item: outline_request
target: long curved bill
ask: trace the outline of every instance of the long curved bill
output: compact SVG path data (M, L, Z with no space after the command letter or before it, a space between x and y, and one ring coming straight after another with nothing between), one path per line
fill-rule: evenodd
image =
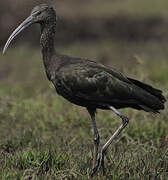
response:
M34 19L33 15L31 15L21 23L13 32L8 39L4 47L3 52L3 54L4 56L8 47L11 42L15 37L16 36L22 31L26 28L33 23L33 17Z

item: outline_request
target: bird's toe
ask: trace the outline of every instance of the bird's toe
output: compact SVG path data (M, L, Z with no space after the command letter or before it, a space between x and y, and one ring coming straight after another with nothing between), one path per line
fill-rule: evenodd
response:
M93 168L91 173L91 177L93 177L97 171L101 168L102 168L103 172L103 176L105 174L104 161L104 153L101 151L98 155L97 161L95 166Z

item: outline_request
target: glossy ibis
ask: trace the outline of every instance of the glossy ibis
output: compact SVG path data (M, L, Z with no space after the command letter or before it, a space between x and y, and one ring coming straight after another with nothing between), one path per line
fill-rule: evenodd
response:
M124 76L123 74L103 65L87 59L83 58L72 57L60 54L56 52L54 44L54 38L56 31L56 26L57 20L55 10L51 7L45 4L42 4L34 7L29 17L16 28L7 41L3 51L5 53L12 39L24 29L34 23L39 23L41 28L41 33L40 44L42 49L43 61L47 77L53 83L58 94L73 103L80 106L86 107L91 117L94 134L93 166L91 175L94 175L97 170L102 167L104 173L104 154L109 146L113 141L127 125L130 120L116 109L130 107L139 110L143 110L148 112L159 113L159 110L164 109L164 104L166 100L162 94L162 91L156 89L151 86L137 80ZM98 149L99 143L99 134L96 126L95 117L96 108L100 109L111 110L122 119L122 124L100 150Z

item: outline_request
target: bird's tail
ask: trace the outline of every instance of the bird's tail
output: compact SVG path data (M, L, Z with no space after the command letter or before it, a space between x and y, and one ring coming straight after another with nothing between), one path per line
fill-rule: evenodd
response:
M130 78L127 79L132 82L135 85L139 87L147 92L155 97L155 98L152 98L152 96L151 97L151 102L152 100L153 99L156 99L152 101L154 102L153 103L141 105L140 106L142 109L149 112L150 111L154 113L159 113L159 109L160 110L164 109L164 104L166 101L165 97L162 95L162 91L158 89L156 89L151 86L146 84L134 79Z

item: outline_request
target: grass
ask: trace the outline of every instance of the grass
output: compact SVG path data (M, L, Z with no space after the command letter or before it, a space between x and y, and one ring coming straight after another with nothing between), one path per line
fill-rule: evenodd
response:
M46 79L39 49L32 49L27 45L23 45L14 49L9 49L6 57L1 57L0 76L1 83L0 86L0 179L47 179L62 179L66 180L73 179L79 179L84 180L89 179L89 175L92 165L92 155L93 145L91 120L84 108L73 105L56 94L54 88ZM114 144L110 146L105 158L106 176L102 176L100 171L93 179L102 179L106 180L127 179L133 180L137 179L165 179L168 175L168 141L167 110L163 111L160 115L154 116L151 114L130 109L120 110L131 119L128 126L119 137ZM167 86L168 88L167 71L167 65L168 51L162 43L151 41L140 44L124 42L102 42L90 44L82 44L78 43L65 47L58 47L58 51L68 54L88 57L94 59L98 59L106 64L113 66L125 73L151 84L163 90L166 97L168 97ZM112 112L99 110L96 119L101 139L101 145L103 145L122 122Z

